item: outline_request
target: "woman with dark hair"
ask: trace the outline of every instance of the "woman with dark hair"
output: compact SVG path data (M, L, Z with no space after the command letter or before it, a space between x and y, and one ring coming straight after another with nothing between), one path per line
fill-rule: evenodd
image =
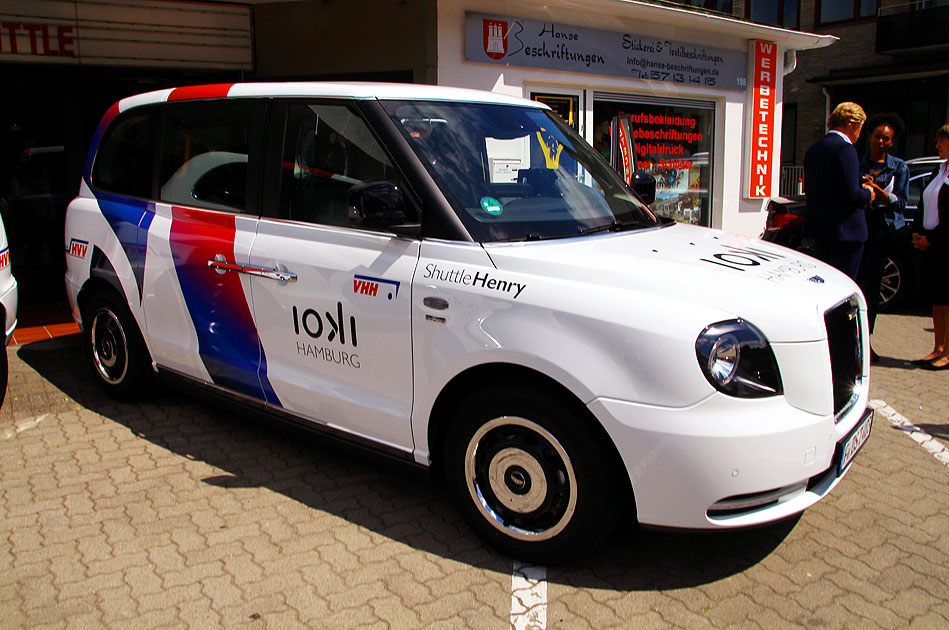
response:
M924 280L933 304L934 350L925 357L914 362L930 369L940 370L949 368L949 124L945 124L936 132L936 146L939 157L944 160L934 172L929 185L924 189L915 221L913 239L915 247L923 251L923 266Z
M895 140L904 131L904 124L900 117L894 113L872 115L864 126L869 132L866 153L859 164L859 172L864 181L873 184L878 193L865 212L868 231L857 279L868 304L869 329L872 334L881 297L880 290L884 269L893 241L894 233L905 225L903 213L908 195L909 169L904 161L889 154ZM871 362L876 362L880 358L870 347Z

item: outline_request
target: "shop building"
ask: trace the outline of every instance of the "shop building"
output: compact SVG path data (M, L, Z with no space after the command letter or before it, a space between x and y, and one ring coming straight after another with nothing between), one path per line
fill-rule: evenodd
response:
M95 123L111 103L126 95L173 85L248 80L384 80L468 87L533 98L547 103L621 170L647 169L659 182L655 211L679 220L756 236L764 225L766 199L778 194L785 75L794 70L798 51L826 48L837 38L753 23L724 14L674 5L615 0L388 0L221 3L154 0L0 0L0 80L9 96L2 106L4 209L16 274L42 277L56 286L62 270L61 212L75 192ZM31 284L47 286L25 279L24 299L30 301ZM490 167L504 174L503 158Z
M344 76L355 70L380 76L399 72L415 81L481 89L542 100L554 108L589 141L622 168L624 143L605 137L609 128L636 137L636 167L645 167L658 179L659 193L654 209L676 219L752 235L760 234L765 219L763 200L777 193L780 163L781 121L784 75L794 69L796 51L829 46L835 38L751 23L723 14L676 5L610 0L555 0L551 2L479 0L443 0L427 2L368 0L355 5L331 1L258 5L255 9L257 75L263 78ZM754 85L756 60L759 80L764 75L768 84ZM338 29L338 24L358 24L357 29ZM754 51L760 41L765 52Z

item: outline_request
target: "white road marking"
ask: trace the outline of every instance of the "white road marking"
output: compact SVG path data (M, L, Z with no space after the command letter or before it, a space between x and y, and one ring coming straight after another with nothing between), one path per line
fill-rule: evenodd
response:
M546 568L542 566L528 565L515 561L513 566L512 581L511 626L512 630L546 630L547 616L547 595Z
M14 437L18 434L26 430L33 428L41 423L49 414L44 414L38 417L22 420L16 423L14 427L6 429L3 435L3 439L10 439Z
M949 450L944 445L900 414L883 400L870 400L869 405L879 414L886 418L894 425L906 432L908 436L920 445L942 463L949 466Z

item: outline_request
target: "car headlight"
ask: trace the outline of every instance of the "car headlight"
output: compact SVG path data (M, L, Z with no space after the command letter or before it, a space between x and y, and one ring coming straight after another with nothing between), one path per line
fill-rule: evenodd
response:
M783 392L779 370L772 349L762 333L750 324L740 319L711 324L696 339L696 354L703 373L709 382L718 390L735 397L756 398L778 395Z

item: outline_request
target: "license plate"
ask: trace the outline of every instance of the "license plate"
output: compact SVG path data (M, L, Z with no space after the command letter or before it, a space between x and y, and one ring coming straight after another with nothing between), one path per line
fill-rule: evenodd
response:
M838 471L838 475L843 472L869 438L872 426L873 413L873 409L868 409L861 420L842 441L842 451Z

